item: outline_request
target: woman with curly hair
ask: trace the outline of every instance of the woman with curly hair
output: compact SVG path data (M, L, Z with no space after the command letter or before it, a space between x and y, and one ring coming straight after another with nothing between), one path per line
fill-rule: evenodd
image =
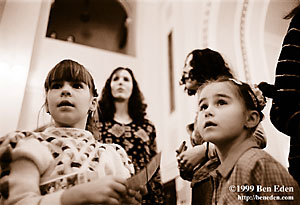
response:
M132 160L136 173L140 172L153 157L157 154L156 147L156 134L155 127L146 117L146 110L147 106L144 102L144 97L140 90L137 82L131 69L122 67L117 67L111 74L107 80L103 89L101 97L99 101L99 122L96 123L100 133L100 141L107 143L115 143L121 145L126 151L129 157ZM143 204L163 204L163 197L161 180L159 171L157 171L147 185L148 193L143 196Z
M234 77L228 65L225 61L223 57L220 53L209 48L203 49L196 49L191 51L187 56L185 60L182 77L179 84L186 86L184 88L187 92L187 94L191 96L196 94L197 90L205 81L215 79L219 77L224 76L231 78Z

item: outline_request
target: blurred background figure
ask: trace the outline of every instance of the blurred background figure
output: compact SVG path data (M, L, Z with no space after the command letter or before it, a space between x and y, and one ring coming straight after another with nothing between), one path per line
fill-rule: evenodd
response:
M273 98L273 103L270 112L270 120L277 129L290 137L289 167L289 171L300 185L300 166L299 168L300 160L300 2L299 5L292 10L284 19L291 19L288 29L283 41L282 47L276 68L275 84L271 85L264 82L259 85L263 90L265 95L268 97Z
M144 102L144 98L132 71L130 68L117 67L111 74L107 80L103 89L99 102L99 120L98 127L99 129L101 142L106 143L115 143L121 145L126 151L133 163L136 173L140 172L150 161L157 153L156 140L156 133L155 126L146 118L146 109L147 105ZM143 198L143 204L163 204L163 192L159 169L148 183L147 186L148 193Z
M230 69L220 53L209 48L203 49L196 49L190 52L187 56L185 60L182 77L179 84L184 85L184 89L188 95L195 95L199 86L200 86L207 80L211 80L216 79L219 77L224 76L229 78L233 78L233 75Z

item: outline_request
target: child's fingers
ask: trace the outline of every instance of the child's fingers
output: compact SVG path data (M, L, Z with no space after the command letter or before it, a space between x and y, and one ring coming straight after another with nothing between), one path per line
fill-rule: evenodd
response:
M145 185L141 185L139 190L141 194L142 195L146 195L148 193L147 186Z
M126 205L129 204L127 205L131 204L129 205L137 204L141 204L142 200L142 194L139 192L142 192L142 185L141 188L139 190L129 189L127 191L127 195L123 197L122 202L122 204Z
M110 186L113 191L111 196L118 199L121 197L126 195L127 194L127 190L126 181L124 179L117 177L113 177L114 182L110 184L112 185Z
M120 205L121 204L119 200L120 199L114 198L109 198L105 203L113 205Z
M118 183L122 184L122 185L126 186L126 181L127 183L126 179L122 178L123 177L113 176L113 180L117 182Z
M142 200L142 196L141 193L140 193L137 191L130 189L128 190L128 194L130 197L134 197L137 201L141 201Z

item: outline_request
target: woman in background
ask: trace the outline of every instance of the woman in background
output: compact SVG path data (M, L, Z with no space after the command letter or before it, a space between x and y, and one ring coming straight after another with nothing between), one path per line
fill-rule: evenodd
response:
M97 125L100 135L99 139L105 143L115 143L121 145L126 151L133 163L136 173L140 172L150 161L157 153L156 140L156 134L155 127L146 117L146 109L147 105L143 102L144 98L140 90L137 82L131 69L127 68L117 67L111 74L107 80L103 89L101 97L99 101L99 121ZM143 204L163 204L163 193L159 170L157 171L147 185L147 194L143 196Z

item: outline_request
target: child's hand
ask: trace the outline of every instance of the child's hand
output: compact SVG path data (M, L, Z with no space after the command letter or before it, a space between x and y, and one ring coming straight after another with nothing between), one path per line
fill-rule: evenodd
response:
M127 198L124 198L126 199L122 201L122 204L130 205L133 204L133 205L137 204L141 204L142 202L142 196L146 195L148 192L146 185L142 185L137 189L139 190L129 189L128 188L128 193Z
M128 189L128 193L126 197L121 201L121 204L132 205L141 204L142 200L142 196L139 191L134 190L132 189Z
M204 160L205 160L205 156L206 146L202 144L203 145L198 145L194 147L181 153L177 158L178 162L178 166L180 170L185 171L189 171L193 170L196 166Z
M121 204L124 199L130 198L131 203L135 202L133 195L139 200L139 195L134 192L128 191L126 185L126 180L118 177L110 176L105 176L98 180L78 185L75 186L68 189L62 194L61 201L63 205L68 205L68 204L72 205L81 204L110 204L117 205Z
M140 192L143 197L145 195L148 194L147 186L145 184L144 186L140 186L139 192Z

